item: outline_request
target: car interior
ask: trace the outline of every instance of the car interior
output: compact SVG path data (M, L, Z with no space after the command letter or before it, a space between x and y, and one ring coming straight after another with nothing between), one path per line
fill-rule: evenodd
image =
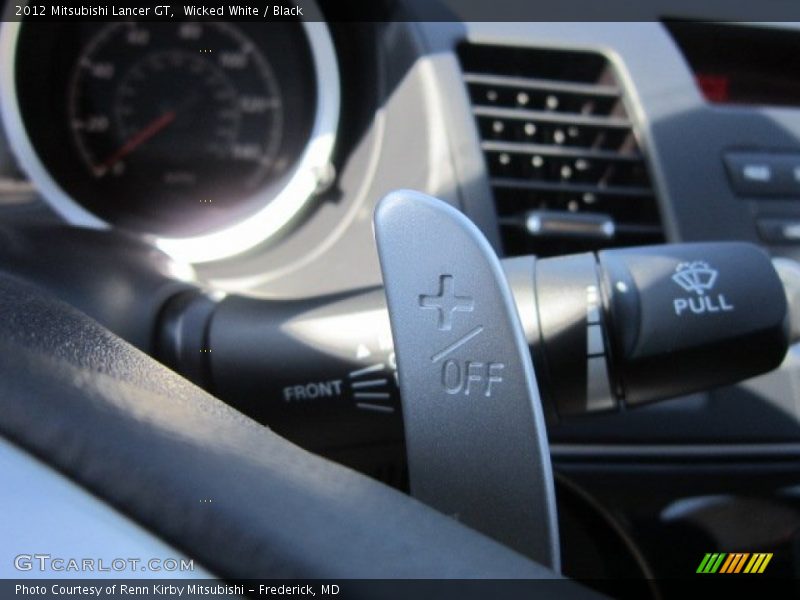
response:
M800 24L739 17L734 5L655 2L639 9L636 20L606 19L584 1L585 20L514 18L499 5L448 0L298 1L240 14L229 7L150 6L142 18L121 14L119 6L0 3L0 521L0 575L4 580L117 577L251 581L230 595L259 596L258 581L337 582L344 597L409 597L423 581L450 581L452 596L674 598L697 586L759 584L769 597L796 597L800 564L800 352L800 122ZM56 565L88 557L99 561L140 556L192 561L193 569L62 569ZM514 588L512 580L546 587Z

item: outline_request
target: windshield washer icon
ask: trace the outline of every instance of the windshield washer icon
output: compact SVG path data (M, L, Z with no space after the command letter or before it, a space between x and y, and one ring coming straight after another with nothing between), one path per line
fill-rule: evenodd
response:
M677 266L675 274L672 277L673 281L688 292L694 292L701 296L713 288L718 276L718 271L711 268L705 261L696 261L689 263L681 263Z
M718 271L714 269L705 261L693 261L678 264L672 277L673 281L684 290L696 294L683 298L674 298L673 303L673 308L676 316L680 317L686 314L704 315L714 313L724 313L733 311L735 306L728 302L723 294L718 294L714 297L708 294L714 289L718 276Z

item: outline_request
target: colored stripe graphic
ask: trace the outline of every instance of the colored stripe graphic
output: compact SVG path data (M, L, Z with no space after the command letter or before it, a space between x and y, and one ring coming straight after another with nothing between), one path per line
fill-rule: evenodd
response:
M720 569L720 573L727 573L731 567L732 563L734 563L738 555L736 554L728 554L727 558Z
M712 573L712 574L717 572L726 555L725 553L720 553L715 561L707 572Z
M765 558L760 567L758 573L763 573L766 568L767 564L772 560L773 554L772 553L768 553Z
M772 553L754 553L752 557L744 571L744 573L763 573L767 565L770 561L773 555Z
M742 568L743 568L746 561L749 557L751 553L744 553L741 559L738 563L735 571L733 572L737 573L741 572Z
M741 573L750 574L759 574L764 572L767 566L773 557L773 553L706 553L701 562L697 568L696 573L707 574L737 574Z
M728 553L728 559L723 567L720 571L720 573L732 573L736 566L741 556L739 553Z
M710 553L706 553L703 559L698 567L696 571L696 573L703 573L705 572L705 568L710 559L711 555Z
M726 572L730 574L733 573L739 573L743 567L747 558L751 555L748 553L733 553L734 559L731 564L729 568Z
M744 573L757 573L757 570L763 560L763 554L754 553L744 570Z
M697 569L697 573L711 574L716 573L726 556L726 553L707 553Z

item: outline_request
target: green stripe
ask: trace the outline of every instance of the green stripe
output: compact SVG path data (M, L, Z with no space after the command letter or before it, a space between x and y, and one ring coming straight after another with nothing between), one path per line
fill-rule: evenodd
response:
M726 556L726 553L720 553L719 557L712 567L711 568L709 572L713 574L714 573L716 573L720 566Z
M703 573L709 573L711 568L719 555L717 554L719 553L713 553L710 557L708 562L705 567L703 571Z
M704 572L704 568L712 555L710 553L706 553L702 561L696 571L696 573L702 573Z
M703 572L704 573L710 573L713 566L719 555L718 553L713 553L710 558L710 559Z

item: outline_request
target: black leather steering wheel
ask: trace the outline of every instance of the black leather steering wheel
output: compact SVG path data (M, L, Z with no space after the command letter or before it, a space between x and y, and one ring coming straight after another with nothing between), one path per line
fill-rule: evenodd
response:
M0 435L38 457L223 578L524 578L543 579L557 577L553 572L391 488L298 448L159 364L82 313L31 284L6 274L0 274ZM563 582L578 596L595 596L577 584ZM213 503L202 504L199 498L213 498Z

